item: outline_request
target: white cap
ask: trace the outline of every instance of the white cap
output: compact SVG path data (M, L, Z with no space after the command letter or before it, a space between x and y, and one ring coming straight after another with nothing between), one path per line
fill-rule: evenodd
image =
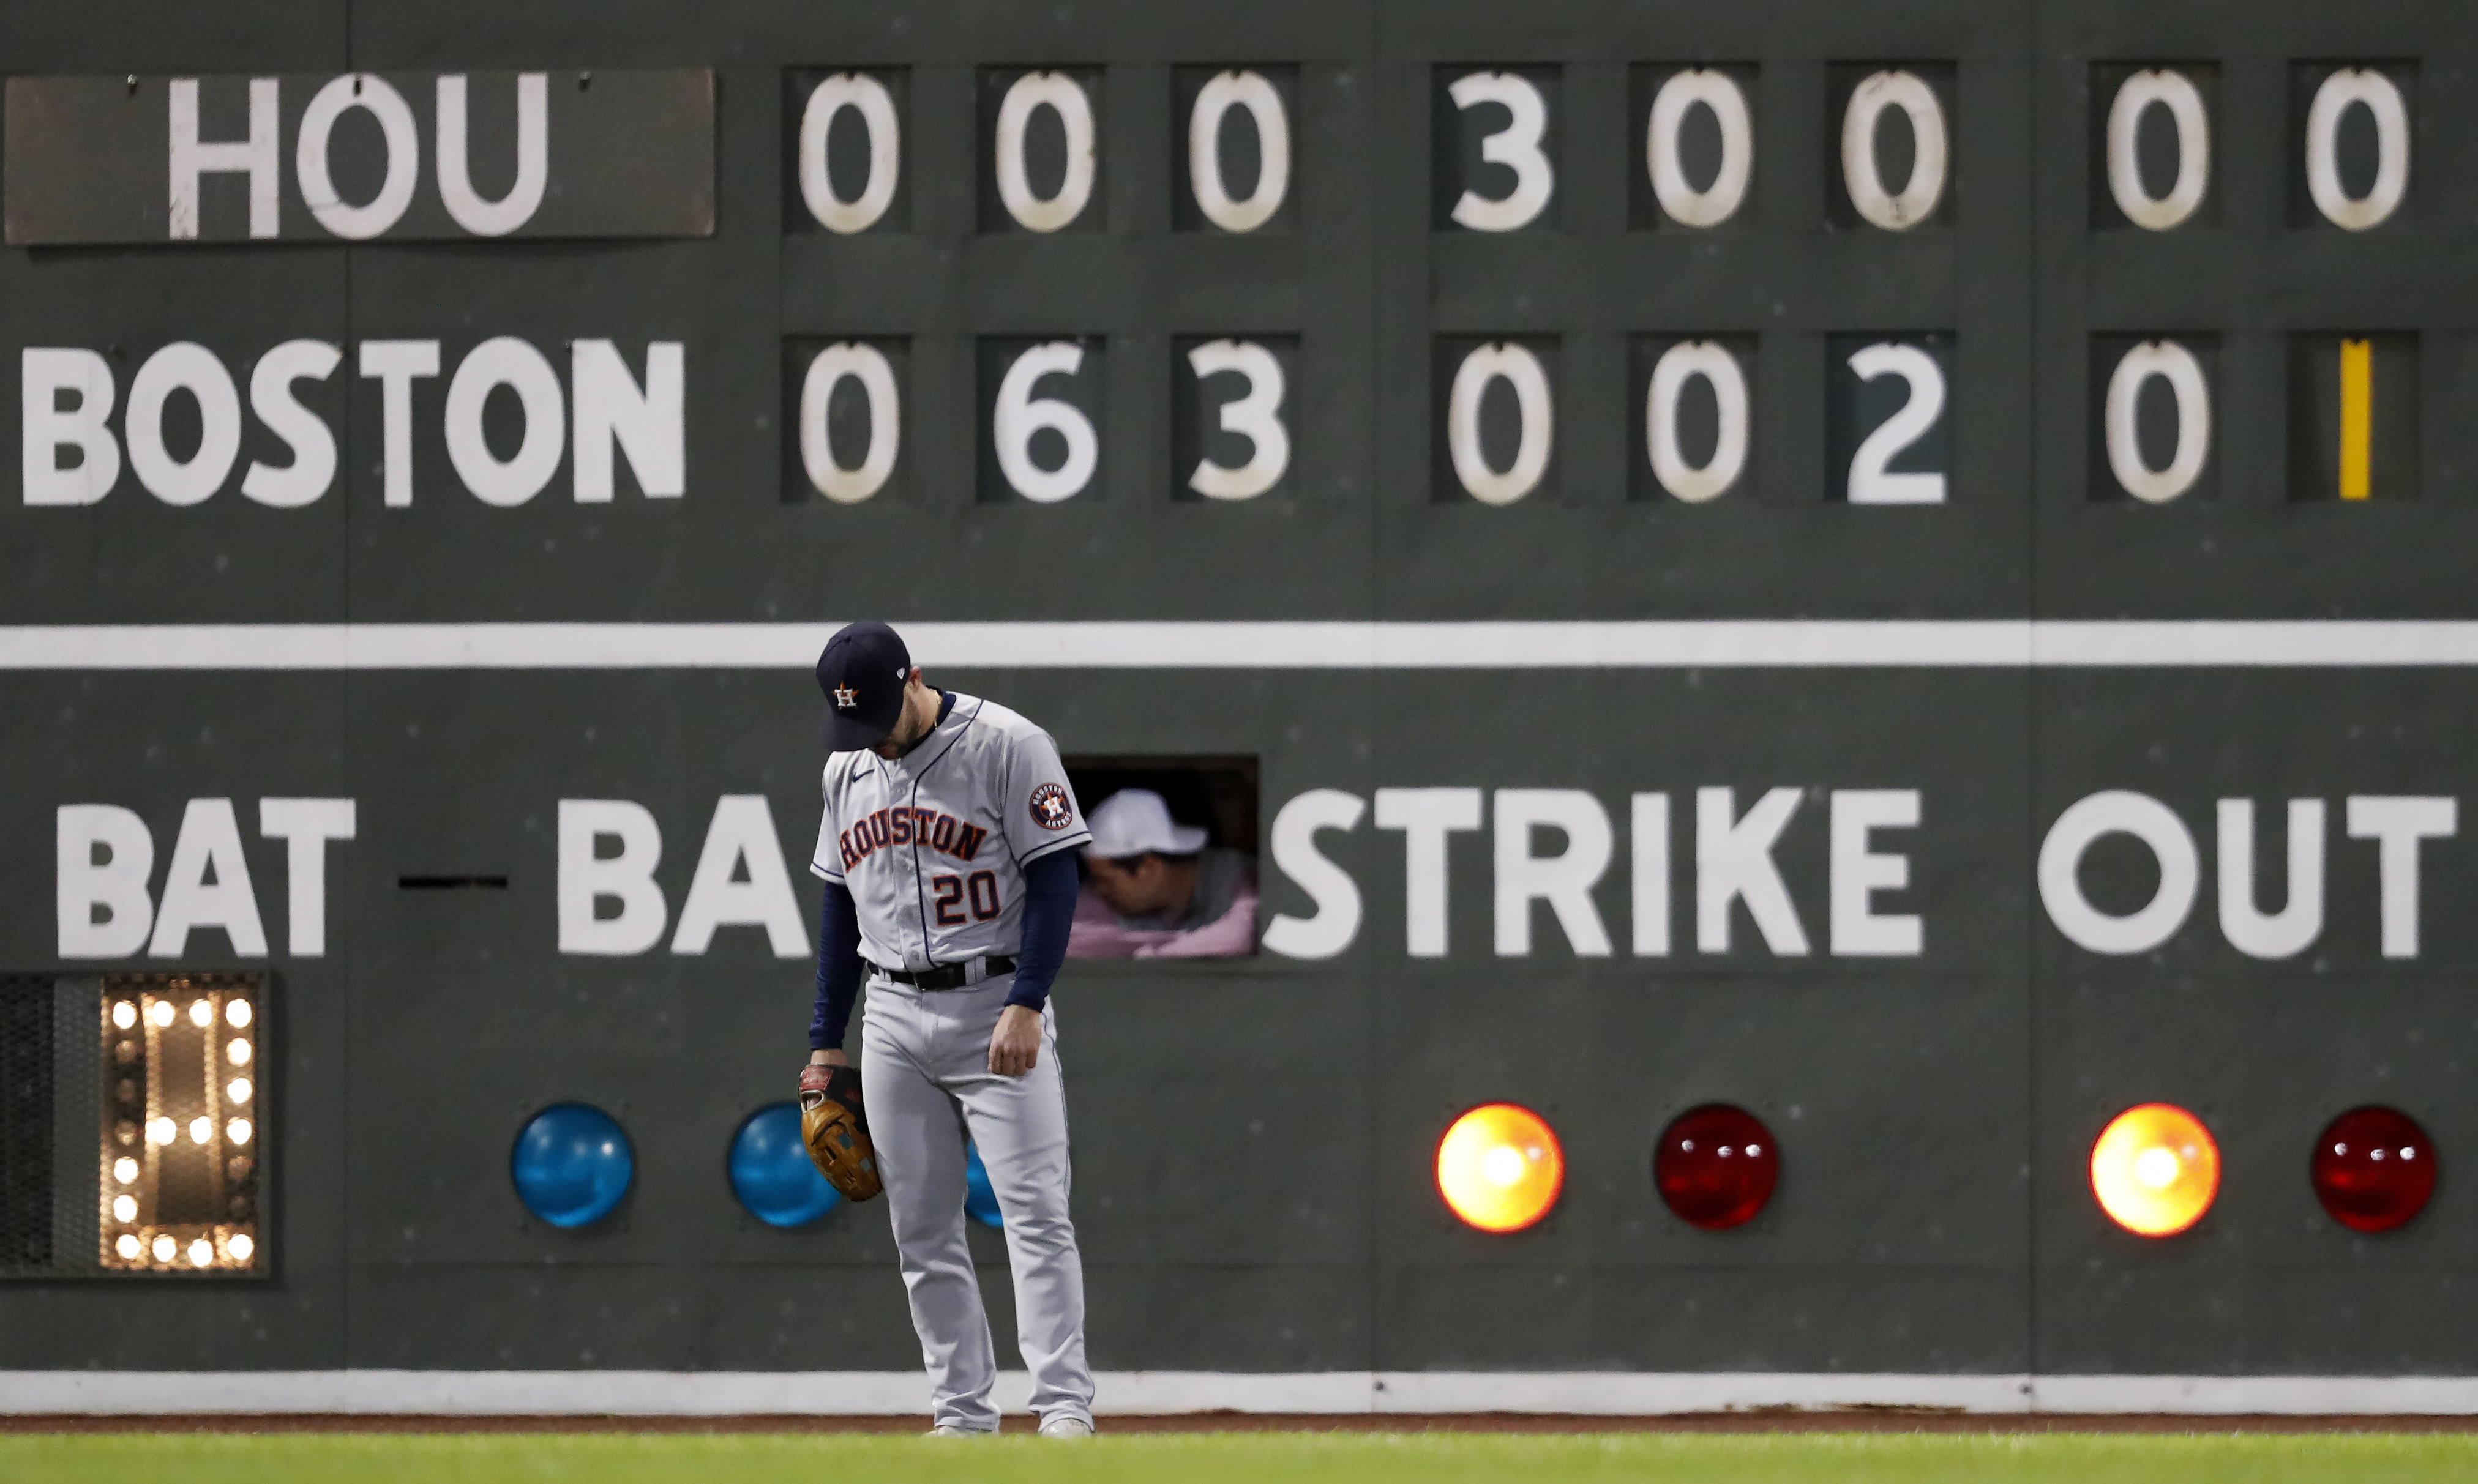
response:
M1113 793L1088 811L1086 822L1093 838L1086 853L1104 859L1125 859L1150 853L1178 856L1193 854L1202 849L1208 837L1203 828L1175 824L1162 795L1149 789L1125 789Z

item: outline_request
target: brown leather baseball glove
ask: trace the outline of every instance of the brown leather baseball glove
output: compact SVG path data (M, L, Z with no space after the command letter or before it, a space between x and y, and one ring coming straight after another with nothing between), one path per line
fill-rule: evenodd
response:
M802 1069L798 1083L804 1143L815 1165L847 1199L865 1203L883 1191L862 1103L861 1075L856 1068L811 1065Z

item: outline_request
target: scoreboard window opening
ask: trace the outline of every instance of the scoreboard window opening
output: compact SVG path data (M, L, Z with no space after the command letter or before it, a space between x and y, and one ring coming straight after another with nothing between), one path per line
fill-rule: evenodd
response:
M1257 866L1260 852L1258 759L1249 755L1073 755L1063 759L1073 790L1100 848L1114 848L1115 857L1097 867L1088 853L1078 851L1081 887L1068 955L1075 958L1220 959L1252 956L1256 950ZM1141 847L1136 855L1115 855L1131 843Z

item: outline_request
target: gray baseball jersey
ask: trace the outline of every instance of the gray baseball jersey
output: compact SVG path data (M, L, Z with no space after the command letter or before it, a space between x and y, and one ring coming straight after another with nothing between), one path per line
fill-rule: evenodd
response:
M880 966L916 971L1020 950L1024 899L1022 868L1039 858L1091 842L1052 739L1023 716L992 701L953 692L932 734L900 759L889 761L870 751L834 752L824 767L822 822L811 870L830 883L845 885L854 899L865 957Z

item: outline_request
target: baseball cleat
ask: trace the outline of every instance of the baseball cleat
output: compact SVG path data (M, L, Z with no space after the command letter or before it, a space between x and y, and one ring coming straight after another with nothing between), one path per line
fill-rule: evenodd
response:
M1057 1416L1045 1421L1039 1427L1039 1436L1053 1438L1079 1439L1092 1437L1096 1434L1092 1423L1080 1418L1070 1416Z

